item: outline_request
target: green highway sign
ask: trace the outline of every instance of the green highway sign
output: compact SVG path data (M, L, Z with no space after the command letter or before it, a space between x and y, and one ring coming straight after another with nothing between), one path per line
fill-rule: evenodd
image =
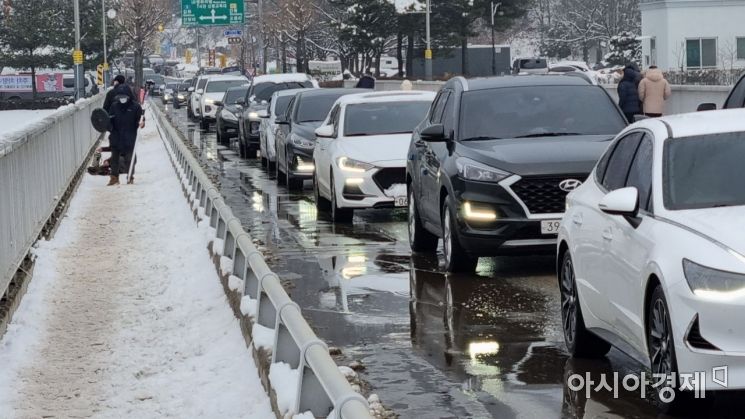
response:
M220 26L238 24L244 24L244 0L181 0L182 4L182 24L185 26Z

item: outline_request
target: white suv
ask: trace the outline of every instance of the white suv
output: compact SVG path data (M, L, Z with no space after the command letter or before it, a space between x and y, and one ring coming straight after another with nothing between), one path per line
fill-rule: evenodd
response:
M243 76L217 75L208 77L202 92L199 97L199 105L200 125L203 130L209 129L210 123L215 122L217 106L215 106L215 102L221 101L225 95L225 93L229 88L242 86L249 83L247 78Z

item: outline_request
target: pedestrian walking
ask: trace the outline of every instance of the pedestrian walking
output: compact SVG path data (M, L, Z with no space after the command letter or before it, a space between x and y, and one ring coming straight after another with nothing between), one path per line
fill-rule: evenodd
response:
M651 66L647 71L644 77L639 84L639 97L642 102L643 110L644 114L649 117L659 117L664 114L665 102L671 95L671 89L670 85L661 72L656 66Z
M119 184L119 176L122 171L128 171L132 163L138 128L145 128L144 110L134 98L130 88L124 84L114 88L114 100L109 112L112 122L112 129L109 138L111 153L110 165L111 171L109 186ZM129 175L127 183L132 184L135 176Z
M639 74L632 65L627 65L624 69L623 79L619 83L617 89L619 100L619 106L626 117L627 121L630 123L634 123L634 116L642 113L642 108L637 81Z

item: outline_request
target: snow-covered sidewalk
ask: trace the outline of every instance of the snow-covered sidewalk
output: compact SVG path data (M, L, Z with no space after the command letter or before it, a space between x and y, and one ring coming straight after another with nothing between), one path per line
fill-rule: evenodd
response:
M0 341L0 418L26 417L247 418L265 419L274 417L251 356L228 304L207 250L207 232L197 227L151 116L141 134L138 146L139 159L135 185L104 186L109 178L86 175L72 201L67 214L53 240L40 243L34 277L6 335Z

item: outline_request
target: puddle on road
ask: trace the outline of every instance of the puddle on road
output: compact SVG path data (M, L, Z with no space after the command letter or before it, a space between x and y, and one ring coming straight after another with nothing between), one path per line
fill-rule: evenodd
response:
M640 368L615 349L607 360L570 360L564 348L559 315L559 298L552 257L482 258L475 275L443 275L437 256L410 256L404 211L359 211L351 225L335 225L316 210L308 183L301 193L290 193L259 167L259 162L239 159L236 153L215 144L215 134L195 131L192 139L211 175L219 177L219 186L228 203L267 258L268 264L284 279L289 293L319 336L331 345L342 347L348 357L362 360L367 367L365 375L385 403L404 418L606 417L658 417L654 408L634 394L622 393L618 400L612 394L592 392L590 400L566 387L566 379L574 373L594 375L637 372ZM179 128L188 133L189 123L183 110L172 118L180 123Z

